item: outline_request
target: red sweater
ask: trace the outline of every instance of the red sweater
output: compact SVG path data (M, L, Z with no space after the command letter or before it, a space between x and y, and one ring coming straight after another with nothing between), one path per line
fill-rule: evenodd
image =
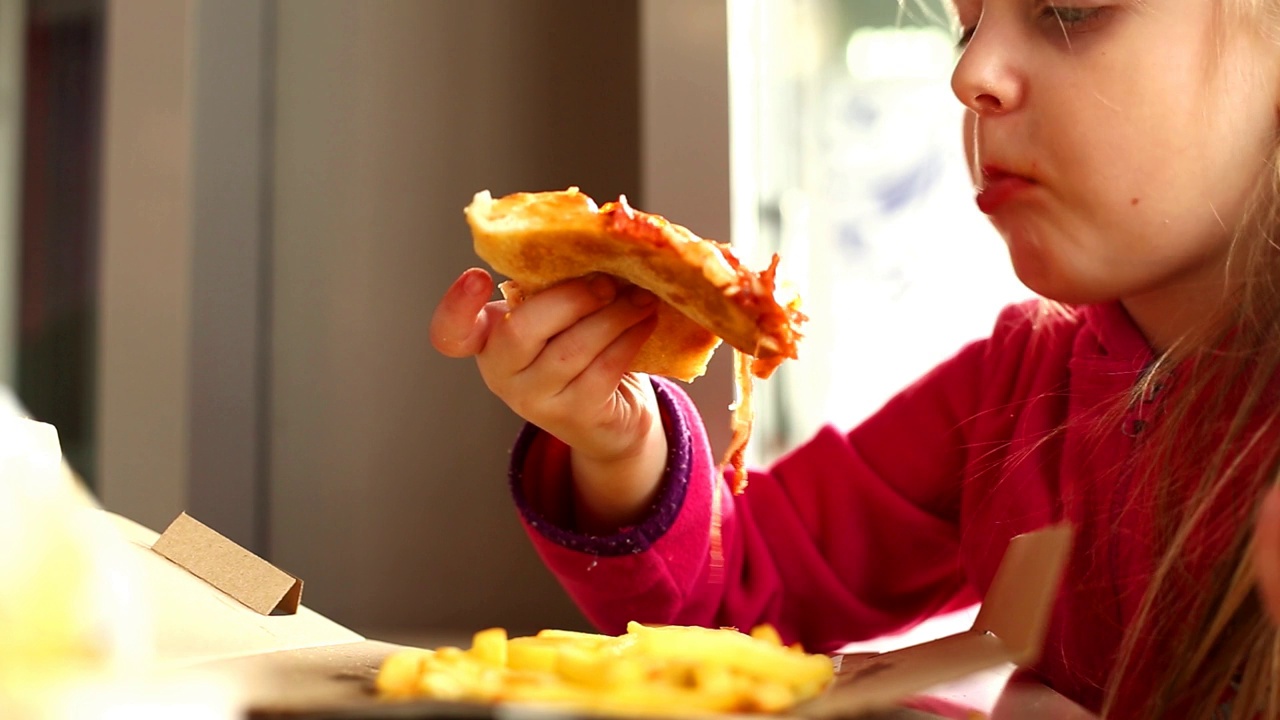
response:
M604 632L622 632L627 621L747 627L767 621L811 651L832 651L849 642L900 630L942 611L981 599L1011 537L1065 519L1076 526L1076 543L1037 671L1052 688L1096 712L1125 627L1132 620L1154 566L1147 538L1151 514L1130 501L1132 474L1121 470L1159 403L1156 396L1136 403L1097 435L1098 418L1124 400L1153 356L1145 340L1119 304L1084 308L1070 315L1039 317L1034 302L1004 310L991 336L966 346L847 434L828 427L765 470L752 473L746 493L732 497L719 473L695 407L675 383L654 379L665 414L670 453L662 492L647 520L607 538L574 532L566 448L534 427L527 428L517 443L512 465L512 489L530 535L540 555L588 617ZM722 512L720 548L712 548L712 492L719 493Z

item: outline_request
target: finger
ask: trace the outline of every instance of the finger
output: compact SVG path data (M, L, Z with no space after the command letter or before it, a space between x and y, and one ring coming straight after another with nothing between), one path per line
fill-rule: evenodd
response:
M596 356L594 360L568 384L562 394L569 396L587 398L608 398L616 391L641 348L652 334L657 324L657 314L651 314L626 330Z
M560 392L589 367L625 332L654 313L654 304L649 293L640 294L630 289L615 302L599 310L552 339L534 363L530 365L530 381L553 389L553 395Z
M492 313L485 312L486 305L493 292L494 282L487 272L479 268L471 268L464 272L449 288L434 311L429 330L430 341L438 351L447 356L460 358L477 354L484 348L492 327Z
M1267 492L1259 509L1255 533L1255 566L1260 594L1273 622L1280 625L1280 486L1273 486Z
M617 291L617 282L605 274L590 277L574 279L543 291L529 298L495 325L492 334L503 351L486 360L484 369L496 375L513 375L527 370L539 357L550 342L613 301Z

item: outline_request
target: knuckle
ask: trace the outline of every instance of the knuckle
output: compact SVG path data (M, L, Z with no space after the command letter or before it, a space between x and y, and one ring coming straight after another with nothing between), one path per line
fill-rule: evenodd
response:
M522 383L509 376L487 380L492 392L498 397L517 415L525 420L546 428L559 421L554 412L545 392L540 390L539 386Z
M561 369L570 364L579 364L593 352L590 346L578 333L567 333L554 343L551 358L556 364L557 369Z
M520 393L507 393L500 396L510 409L522 418L536 424L541 424L545 419L545 413L539 410L539 405L536 399Z
M483 366L481 368L481 376L490 392L502 400L509 405L512 405L512 395L508 390L504 378L498 377L491 373L485 372Z
M546 341L540 337L530 323L525 321L517 314L513 312L507 315L494 331L494 336L498 338L503 347L505 352L527 353Z
M594 370L607 378L613 378L626 372L631 359L631 354L625 354L617 352L608 352L601 355L595 364Z

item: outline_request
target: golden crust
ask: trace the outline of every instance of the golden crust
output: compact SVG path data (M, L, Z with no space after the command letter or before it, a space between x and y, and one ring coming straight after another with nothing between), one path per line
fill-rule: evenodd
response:
M478 192L465 211L472 233L476 253L496 271L512 279L525 297L565 280L594 273L606 273L650 290L661 300L656 330L641 350L632 369L689 381L701 375L721 339L756 359L752 368L756 376L767 377L782 360L796 357L797 325L804 320L795 300L782 304L775 296L773 276L777 258L769 269L758 274L742 267L727 245L704 239L657 216L630 209L623 198L601 207L575 187L564 191L512 194L495 200L487 191Z

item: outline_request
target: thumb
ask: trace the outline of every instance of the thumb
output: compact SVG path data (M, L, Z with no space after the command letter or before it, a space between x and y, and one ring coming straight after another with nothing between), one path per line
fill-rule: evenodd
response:
M434 311L429 330L431 344L445 356L460 358L474 355L483 350L487 340L491 321L486 306L493 292L494 282L484 269L472 268L463 273L449 288Z
M1280 626L1280 486L1272 486L1266 493L1258 512L1255 533L1255 568L1259 591L1265 607L1273 622Z

